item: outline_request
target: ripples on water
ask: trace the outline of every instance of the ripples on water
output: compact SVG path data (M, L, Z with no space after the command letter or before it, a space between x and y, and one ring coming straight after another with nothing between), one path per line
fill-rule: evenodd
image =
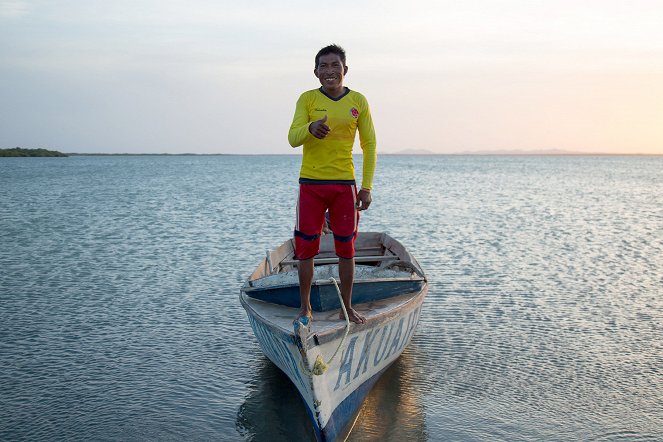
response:
M312 432L303 404L287 378L261 355L237 299L239 286L268 249L291 235L299 157L91 157L0 159L0 364L0 440L311 440ZM388 370L369 395L349 440L464 440L663 440L663 159L659 157L384 157L380 159L372 208L361 216L362 230L386 230L410 247L428 273L430 288L417 334L403 356Z

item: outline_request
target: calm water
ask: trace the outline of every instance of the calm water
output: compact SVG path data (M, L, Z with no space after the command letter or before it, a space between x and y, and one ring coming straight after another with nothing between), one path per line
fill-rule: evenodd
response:
M299 158L294 156L232 156L198 157L0 158L0 440L198 440L267 441L313 440L311 425L296 391L281 372L261 354L238 300L239 287L268 249L291 236ZM387 231L407 245L426 269L431 285L417 333L405 353L380 380L365 403L349 441L420 441L663 440L663 157L382 157L379 161L372 208L361 217L361 230Z

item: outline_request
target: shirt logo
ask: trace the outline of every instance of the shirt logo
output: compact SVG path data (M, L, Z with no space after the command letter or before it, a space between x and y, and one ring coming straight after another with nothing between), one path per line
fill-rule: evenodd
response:
M354 119L358 118L359 114L359 111L355 108L353 107L350 111L350 112Z

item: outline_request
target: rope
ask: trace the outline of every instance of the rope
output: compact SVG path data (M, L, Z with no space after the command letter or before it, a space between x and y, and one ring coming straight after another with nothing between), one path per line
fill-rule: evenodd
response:
M350 323L347 311L343 301L340 289L334 277L330 278L330 280L335 286L346 321L346 327L344 335L335 352L327 362L324 361L321 355L318 355L314 364L312 372L310 371L300 362L301 367L310 377L311 373L318 376L324 374L342 347L349 332L350 328Z
M347 442L348 438L349 440L350 435L352 432L358 419L361 412L361 409L357 414L352 425L345 438L343 442Z

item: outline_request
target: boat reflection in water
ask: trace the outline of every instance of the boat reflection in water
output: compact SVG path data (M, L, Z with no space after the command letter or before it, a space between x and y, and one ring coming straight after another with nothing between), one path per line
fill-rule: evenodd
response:
M367 397L360 411L354 427L347 437L347 441L365 442L369 441L406 441L410 442L425 441L429 439L426 432L421 393L414 385L414 380L417 376L417 371L414 366L414 354L416 347L413 342L382 376L376 383Z
M414 385L416 374L413 352L416 352L416 346L405 350L399 358L384 373L371 390L360 409L353 427L349 428L349 433L339 435L338 441L425 441L429 439L426 432L421 393ZM259 355L256 362L257 368L249 383L250 392L237 414L236 427L244 440L277 442L284 441L316 441L315 432L304 405L295 386L283 372L266 358Z
M236 427L245 440L254 441L315 441L314 431L304 405L295 386L283 372L268 359L260 354L256 358L257 369L248 384L250 391L245 401L240 407L237 414Z

